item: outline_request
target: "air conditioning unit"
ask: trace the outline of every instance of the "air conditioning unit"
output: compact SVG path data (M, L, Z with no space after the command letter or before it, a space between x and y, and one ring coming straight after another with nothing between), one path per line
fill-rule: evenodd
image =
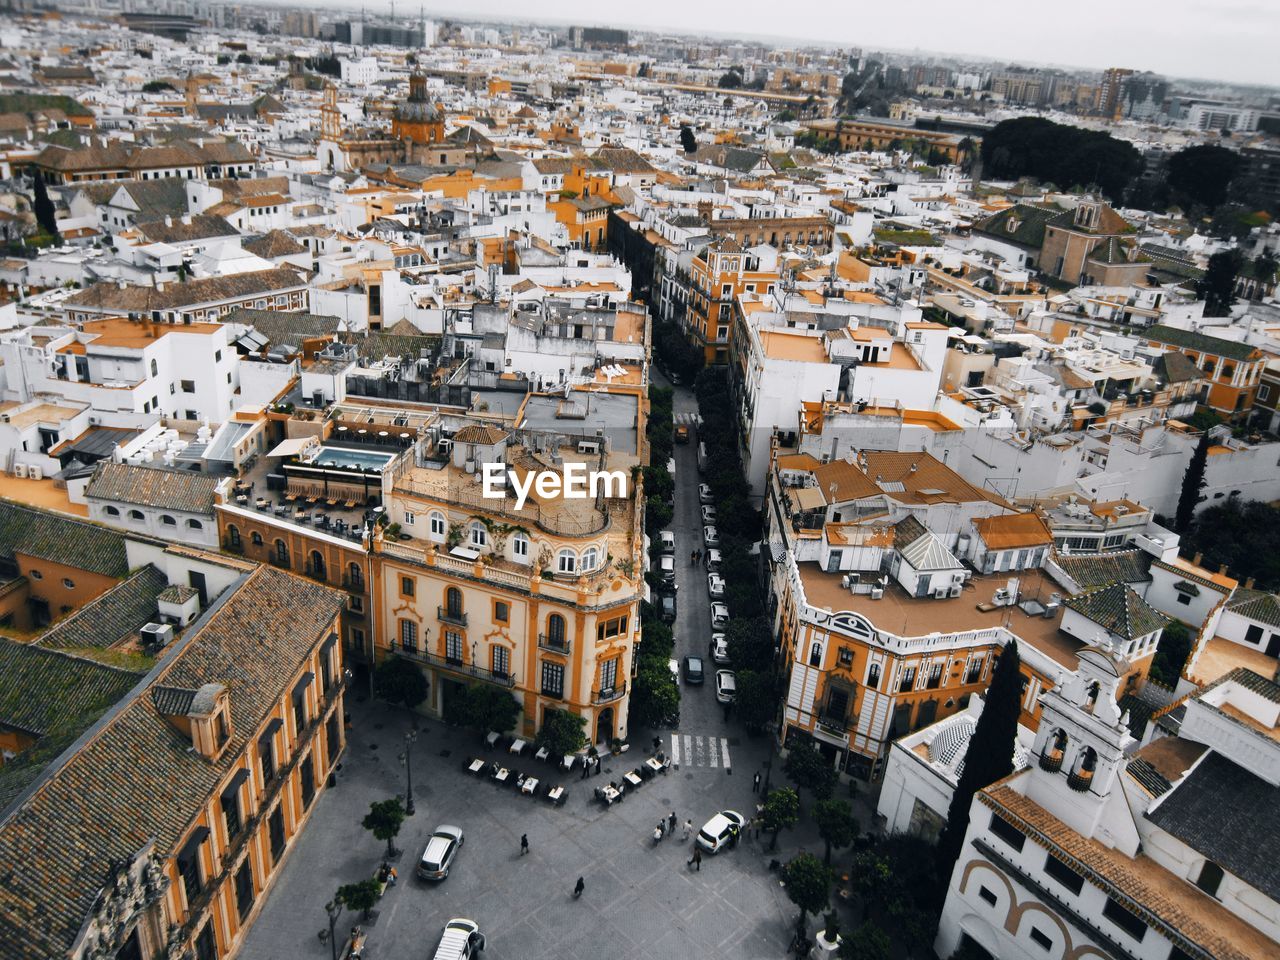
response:
M174 639L174 627L170 624L152 623L145 624L139 631L140 637L145 647L152 649L161 649L168 645Z
M849 574L844 574L841 579L841 584L843 588L848 589L850 588L852 583L851 578Z
M26 464L22 463L15 463L13 470L13 475L18 478L26 478L28 474L28 469Z
M598 454L600 449L599 442L583 440L578 442L577 451L580 454Z
M97 416L90 416L88 419L88 423L91 425L101 425L101 418Z
M441 452L448 453L452 450L453 441L446 437L442 437L438 442L438 447Z
M28 476L34 480L43 480L43 470L41 466L37 465L31 465L28 469Z
M949 590L949 597L954 598L958 597L962 594L963 587L963 583L954 583Z
M883 587L878 586L872 588L870 592L870 598L873 600L878 600L883 598L885 592Z
M949 589L946 587L942 587L933 591L933 597L936 599L946 599L949 595Z

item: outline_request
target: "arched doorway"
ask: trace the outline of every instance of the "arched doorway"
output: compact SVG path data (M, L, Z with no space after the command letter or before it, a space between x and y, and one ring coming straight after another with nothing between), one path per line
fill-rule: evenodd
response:
M614 732L614 707L606 707L597 714L595 740L596 744L609 744L613 738Z

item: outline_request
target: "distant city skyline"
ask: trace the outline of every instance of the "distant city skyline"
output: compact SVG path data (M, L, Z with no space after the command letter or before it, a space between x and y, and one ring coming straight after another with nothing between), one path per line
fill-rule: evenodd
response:
M845 46L981 58L1025 65L1069 65L1091 69L1121 66L1179 77L1280 87L1274 52L1280 45L1280 11L1263 3L1167 0L1152 18L1141 8L1095 0L1081 0L1070 7L1070 16L1029 16L1026 4L989 0L963 10L941 0L914 0L908 16L865 18L866 4L824 9L821 24L795 17L776 24L778 6L758 0L714 0L696 5L657 0L644 4L645 22L623 22L639 13L629 10L612 21L566 0L539 0L532 4L501 0L474 0L466 10L426 5L426 17L572 24L679 33L752 36L759 42ZM313 5L327 10L360 9L352 0L320 0ZM423 5L405 0L395 4L399 17L416 18ZM381 14L390 12L391 0L370 0L363 8ZM287 0L262 0L269 5L297 6ZM1030 41L1042 37L1043 46Z

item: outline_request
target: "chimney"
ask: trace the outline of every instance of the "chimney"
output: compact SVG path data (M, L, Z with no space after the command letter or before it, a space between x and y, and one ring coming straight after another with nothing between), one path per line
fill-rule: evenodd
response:
M172 221L172 217L166 214L165 219L165 226L170 229L173 225Z
M1198 567L1201 566L1203 556L1202 552L1196 552L1193 557L1191 561L1193 565Z
M1256 578L1250 577L1245 580L1244 588L1247 590L1251 590L1254 589L1255 579Z
M1225 564L1220 564L1219 570L1219 574L1225 576L1228 574L1228 565L1224 563Z

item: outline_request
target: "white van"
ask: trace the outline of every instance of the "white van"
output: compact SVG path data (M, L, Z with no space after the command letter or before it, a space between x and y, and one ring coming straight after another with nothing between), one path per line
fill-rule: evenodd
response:
M454 918L447 922L443 930L440 942L434 955L434 960L469 960L485 949L485 939L476 922L463 918Z

